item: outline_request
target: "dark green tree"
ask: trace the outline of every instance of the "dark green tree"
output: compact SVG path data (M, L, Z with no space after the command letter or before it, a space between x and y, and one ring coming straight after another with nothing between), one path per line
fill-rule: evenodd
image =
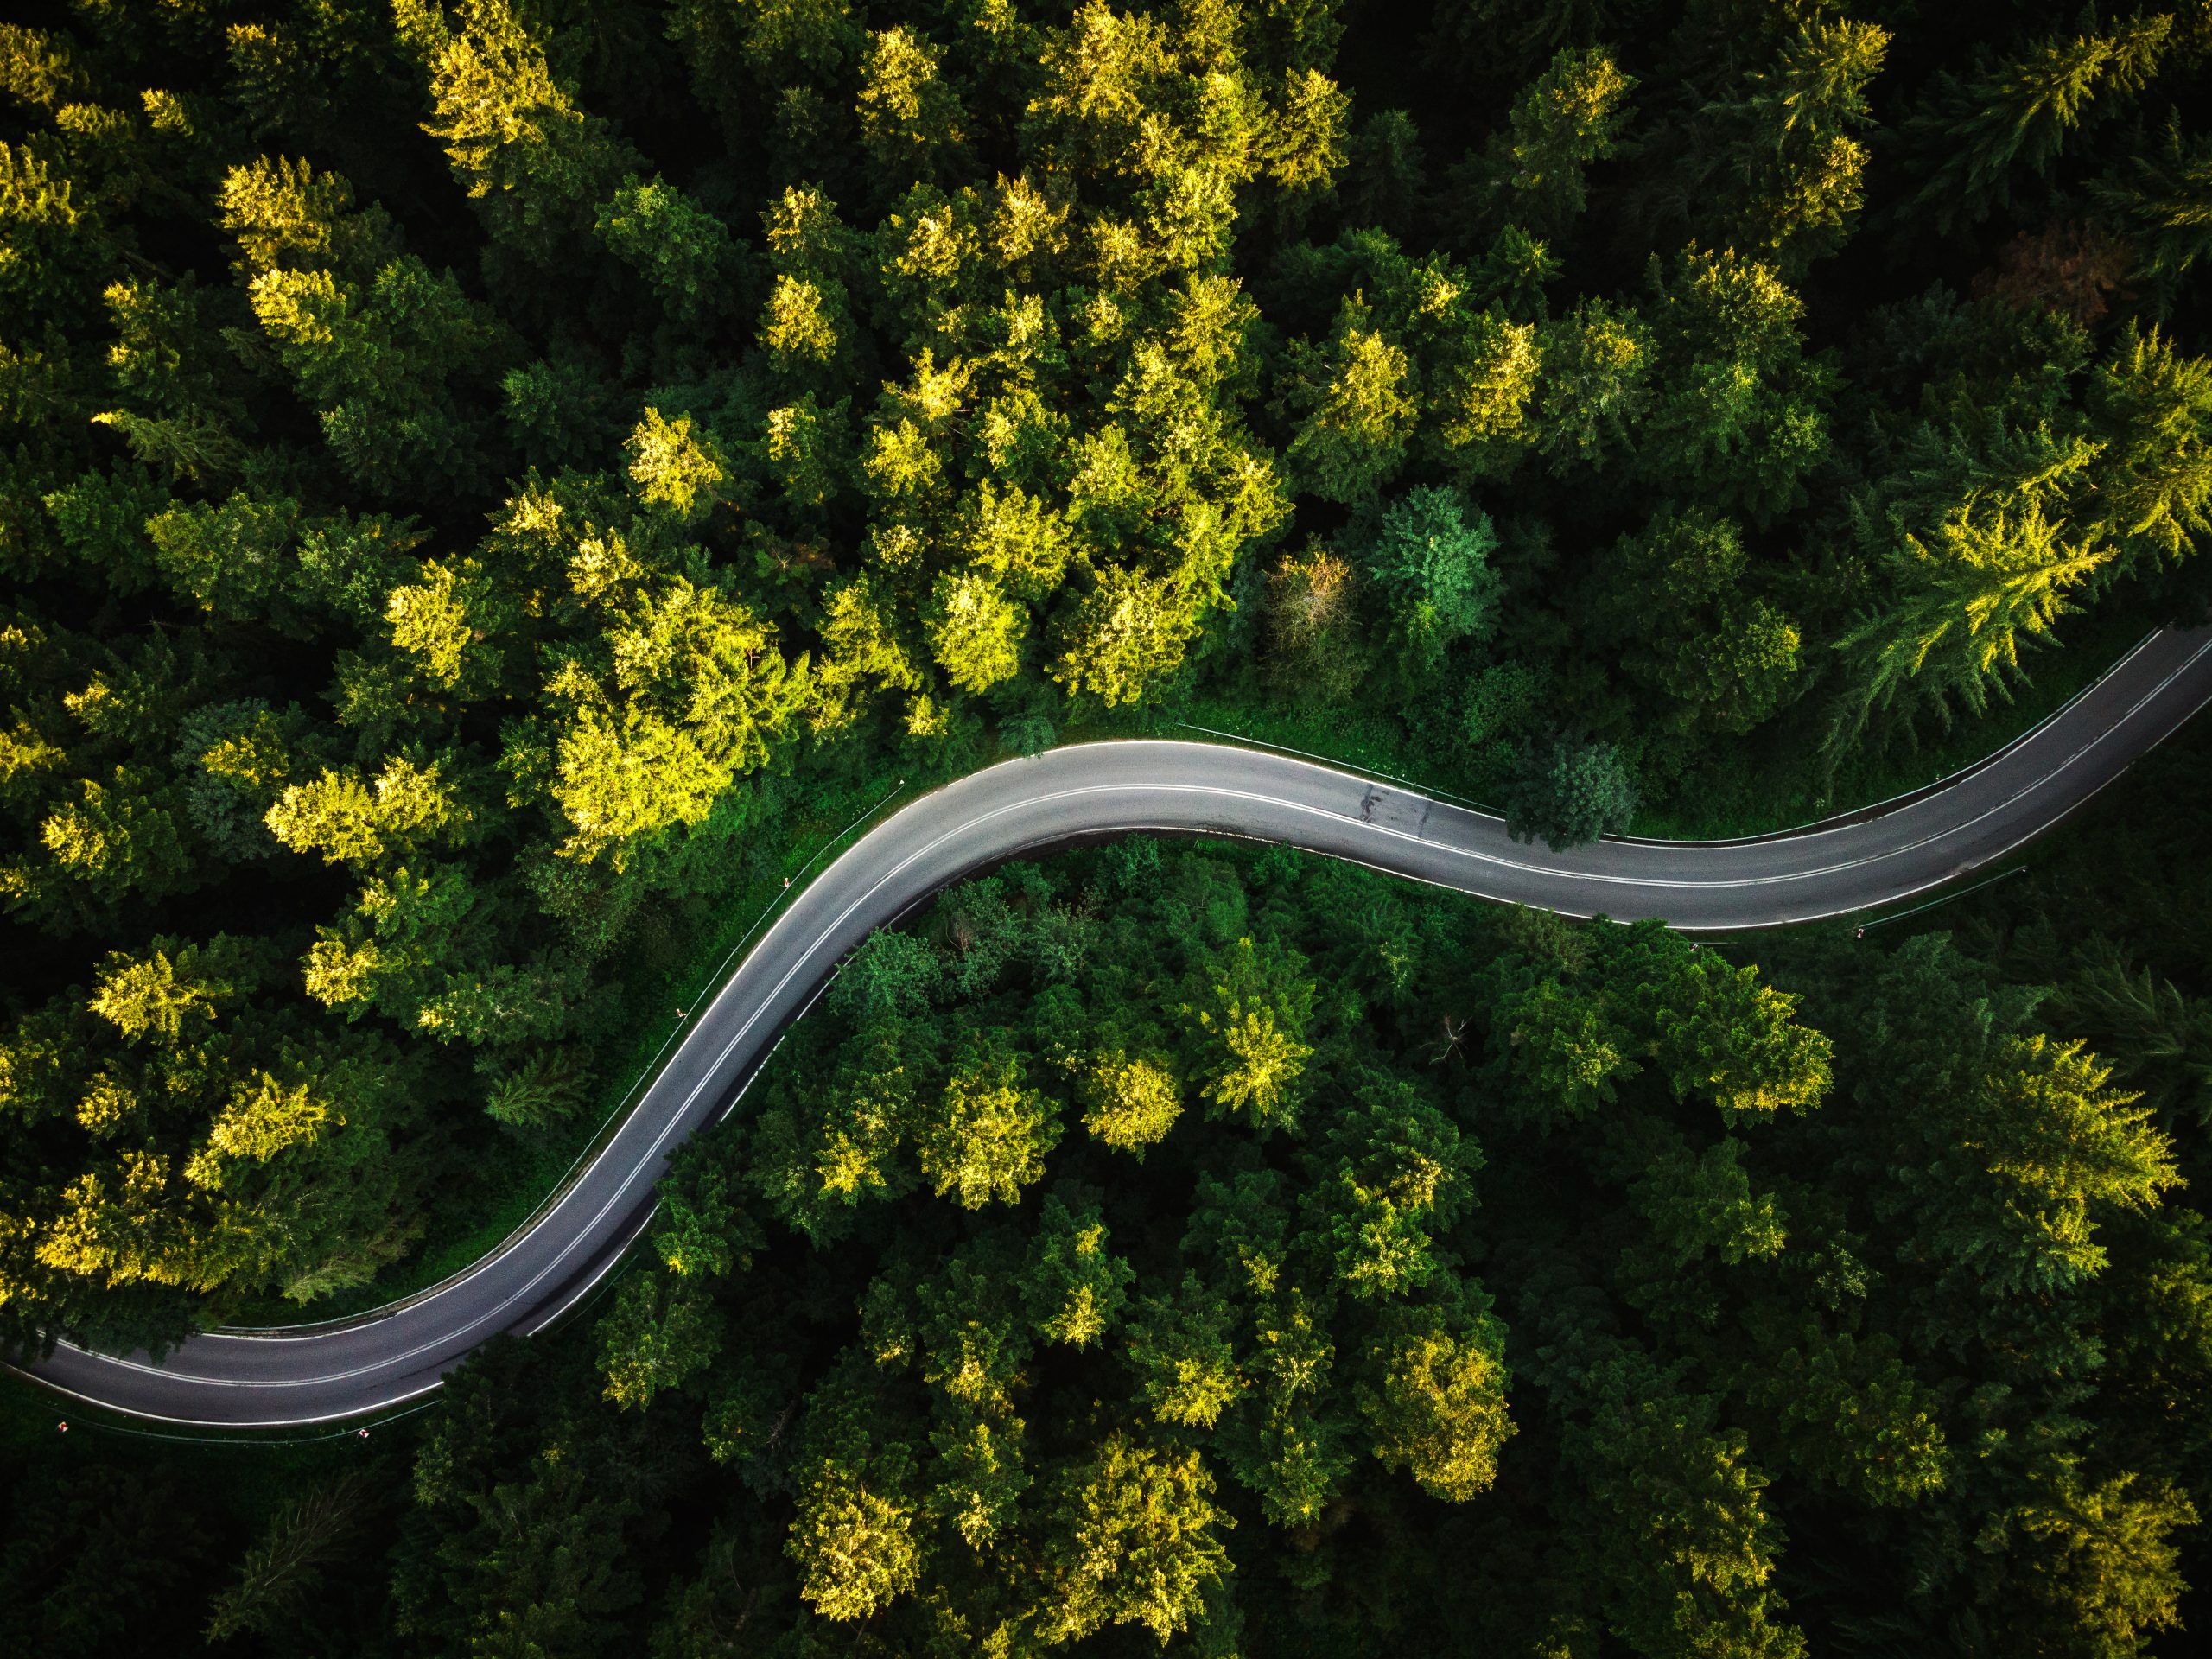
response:
M1633 780L1616 747L1609 743L1554 739L1547 746L1529 746L1523 752L1517 777L1506 805L1510 833L1521 841L1541 839L1556 852L1625 830L1637 808L1637 795Z

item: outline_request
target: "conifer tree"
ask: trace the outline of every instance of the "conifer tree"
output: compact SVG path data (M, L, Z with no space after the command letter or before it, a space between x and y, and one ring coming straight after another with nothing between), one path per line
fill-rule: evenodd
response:
M2083 124L2093 110L2141 90L2158 67L2173 22L2169 16L2137 16L2107 34L2047 38L2020 56L2001 60L1983 60L1971 78L1940 75L1929 106L1916 116L1907 129L1941 156L1913 205L1942 227L1976 221L2010 201L2011 174L2016 163L2042 175L2059 152L2068 133Z
M1602 48L1561 50L1516 102L1506 130L1496 136L1480 162L1454 170L1488 195L1492 219L1518 224L1539 237L1554 238L1567 231L1586 207L1586 168L1592 162L1611 157L1620 149L1631 114L1627 101L1637 84Z
M2142 273L2153 283L2163 303L2170 305L2177 283L2212 251L2212 139L2184 134L2177 124L2169 124L2158 149L2132 156L2115 179L2098 183L2097 194L2113 211L2122 215L2139 232Z
M2068 527L2048 519L2041 502L2031 499L2018 507L1966 505L1943 520L1927 541L1908 533L1890 562L1904 594L1891 608L1866 617L1841 637L1837 647L1850 655L1852 682L1829 741L1832 747L1855 738L1874 714L1889 710L1903 696L1908 708L1927 708L1948 723L1955 702L1979 714L1993 691L2007 696L2009 677L2020 672L2020 646L2046 638L2057 620L2077 607L2069 595L2113 556L2110 545L2063 540Z
M1286 404L1308 410L1287 452L1294 476L1302 487L1325 499L1346 503L1364 499L1389 481L1402 464L1418 407L1406 393L1410 366L1405 352L1369 326L1369 309L1357 296L1347 300L1327 340L1321 347L1302 346L1293 353L1290 372L1295 378L1284 390Z
M1439 665L1447 648L1462 640L1484 641L1495 628L1501 582L1488 563L1498 543L1490 519L1478 511L1470 515L1451 491L1422 487L1408 493L1385 510L1365 558L1375 590L1389 610L1402 666L1414 679Z
M567 239L588 235L625 175L639 172L636 153L602 119L581 109L551 69L543 44L509 0L461 0L449 13L439 0L399 0L395 16L400 34L423 62L436 113L423 129L442 142L457 178L480 210L495 250L520 266L508 280L521 282L521 269L556 270Z
M1675 720L1742 732L1758 725L1787 699L1801 664L1802 633L1770 600L1745 594L1748 561L1738 530L1729 521L1694 508L1679 515L1666 510L1640 533L1622 538L1611 582L1599 591L1597 603L1601 623L1612 635L1637 641L1624 658L1628 671L1678 702Z
M2096 504L2102 528L2121 546L2123 556L2178 560L2196 550L2198 538L2212 531L2212 360L2183 356L2157 328L2144 332L2131 325L2090 389L2092 419L2107 448L2099 458Z
M1633 780L1616 747L1609 743L1556 739L1547 746L1529 745L1521 760L1519 773L1506 806L1510 833L1520 840L1542 839L1554 850L1561 850L1625 830L1635 812L1637 796Z
M1710 31L1725 69L1702 89L1693 80L1689 97L1702 100L1678 118L1656 147L1674 156L1657 200L1665 213L1692 225L1700 243L1771 262L1791 281L1814 262L1835 251L1850 235L1864 203L1867 146L1860 136L1873 124L1867 89L1883 67L1891 40L1888 29L1854 19L1786 11L1751 15L1723 3L1694 9L1690 29Z

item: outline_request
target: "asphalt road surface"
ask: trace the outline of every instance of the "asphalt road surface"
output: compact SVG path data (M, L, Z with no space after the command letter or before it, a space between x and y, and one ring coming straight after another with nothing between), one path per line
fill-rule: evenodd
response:
M444 1283L369 1315L321 1325L200 1334L163 1357L97 1355L67 1344L21 1369L55 1390L113 1411L180 1425L275 1427L327 1423L378 1412L427 1394L472 1350L496 1333L539 1332L588 1294L651 1217L655 1185L672 1149L731 1106L747 1079L852 949L942 887L1010 857L1089 836L1141 830L1226 835L1287 843L1491 899L1624 920L1660 916L1682 930L1729 931L1803 922L1893 905L1994 863L2067 815L2212 698L2212 628L2153 634L2061 713L1994 756L1915 794L1793 832L1725 842L1610 840L1561 854L1510 842L1497 819L1320 766L1245 748L1191 742L1132 741L1079 745L990 767L912 801L864 836L798 893L707 1007L636 1106L564 1187L501 1247Z

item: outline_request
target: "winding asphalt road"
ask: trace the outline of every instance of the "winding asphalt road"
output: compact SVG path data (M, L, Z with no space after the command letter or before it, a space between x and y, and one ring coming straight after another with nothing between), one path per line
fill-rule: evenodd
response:
M499 1249L444 1283L369 1315L321 1325L200 1334L163 1357L99 1355L66 1344L21 1370L53 1389L117 1412L179 1425L266 1428L327 1423L385 1410L430 1392L467 1354L497 1332L542 1331L590 1291L651 1217L654 1187L673 1148L721 1114L851 949L946 885L1012 856L1087 836L1142 830L1227 835L1291 844L1487 898L1624 920L1661 916L1681 930L1731 931L1808 921L1891 905L1992 864L2063 818L2212 699L2212 628L2153 634L2063 710L1996 755L1912 795L1789 833L1727 842L1605 841L1560 855L1510 842L1498 819L1303 761L1239 747L1185 742L1122 741L1078 745L990 767L915 800L869 832L798 894L706 1008L639 1103L558 1193Z

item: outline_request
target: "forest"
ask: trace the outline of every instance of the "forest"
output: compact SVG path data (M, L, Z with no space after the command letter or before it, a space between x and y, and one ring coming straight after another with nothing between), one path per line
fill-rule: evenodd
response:
M1974 0L16 0L0 25L0 1351L170 1345L196 1329L369 1309L494 1244L593 1136L756 914L868 811L985 765L1066 742L1203 728L1299 747L1493 805L1525 840L1764 833L1868 802L1996 747L2156 627L2212 612L2212 3ZM983 875L855 955L723 1127L688 1147L622 1274L556 1336L489 1347L424 1411L327 1444L200 1447L138 1437L0 1376L0 1627L45 1654L1022 1654L2117 1655L2178 1650L2212 1581L2212 1233L2194 1205L2212 1158L2212 738L2185 733L2006 882L1907 920L1711 942L1482 906L1287 852L1134 839Z

